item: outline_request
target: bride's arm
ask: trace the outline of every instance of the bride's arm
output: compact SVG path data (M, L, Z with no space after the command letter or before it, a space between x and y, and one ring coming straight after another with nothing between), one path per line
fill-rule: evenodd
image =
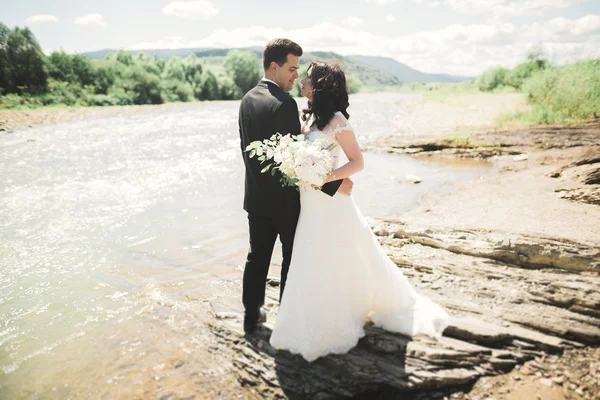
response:
M351 128L337 133L336 136L338 142L349 161L345 164L335 170L326 178L325 183L341 179L347 178L363 170L364 166L364 162L361 150L353 130Z

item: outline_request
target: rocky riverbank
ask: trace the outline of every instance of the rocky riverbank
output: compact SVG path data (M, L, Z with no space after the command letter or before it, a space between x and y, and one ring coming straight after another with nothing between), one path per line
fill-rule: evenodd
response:
M232 358L234 375L252 397L265 398L463 399L600 399L600 213L598 172L600 168L600 125L595 121L576 128L542 127L511 131L479 130L458 141L445 133L437 137L432 133L418 136L402 134L378 140L365 146L369 151L382 151L415 157L486 158L493 163L492 171L474 182L461 183L449 192L427 196L418 208L398 217L373 221L373 228L390 256L419 290L444 306L452 315L452 322L439 343L422 336L413 340L369 326L367 336L347 355L323 357L310 365L299 357L271 349L268 340L277 312L277 278L272 278L266 307L269 313L268 321L256 337L244 338L241 328L241 310L213 303L215 321L209 327L219 340L219 352Z

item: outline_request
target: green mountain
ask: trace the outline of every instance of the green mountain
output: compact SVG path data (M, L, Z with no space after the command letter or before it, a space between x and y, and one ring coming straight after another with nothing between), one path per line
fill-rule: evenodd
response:
M365 87L378 88L401 85L402 83L397 77L390 73L369 65L355 61L351 59L332 52L306 52L301 59L301 64L308 64L313 61L322 60L332 61L339 63L347 74L355 77L361 81Z
M344 56L331 52L305 52L301 59L301 64L305 65L316 60L325 60L339 62L346 72L360 80L365 87L381 89L413 82L457 82L475 79L470 77L454 76L443 74L427 74L409 67L390 58L363 56ZM229 51L234 49L194 48L187 49L160 49L138 50L131 51L134 55L142 52L162 58L168 58L176 56L184 57L194 52L200 58L204 58L208 64L219 69L222 65L224 59ZM118 50L105 49L99 51L84 53L82 54L92 59L103 59L107 54ZM260 59L262 55L262 47L238 48L237 50L252 51Z
M192 53L196 53L199 57L216 56L226 56L231 49L194 48L186 48L184 49L158 49L136 50L130 50L129 52L135 55L139 53L144 53L166 59L177 56L180 57L184 57ZM83 53L83 55L91 59L103 59L107 54L116 52L119 50L111 49L106 49L98 51ZM254 50L250 48L244 48L243 50ZM262 54L260 49L255 52Z
M434 74L424 73L414 69L393 59L384 57L379 57L355 55L353 56L348 56L347 58L358 63L364 64L385 72L391 73L404 83L419 82L429 83L430 82L458 82L471 80L475 80L475 77L459 76L455 76L444 74Z

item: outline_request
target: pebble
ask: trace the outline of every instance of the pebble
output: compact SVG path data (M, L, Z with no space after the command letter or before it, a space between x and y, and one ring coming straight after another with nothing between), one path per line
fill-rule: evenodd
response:
M422 180L419 176L409 174L405 176L405 179L410 183L416 184L422 182Z
M556 377L552 378L552 382L553 381L558 384L561 385L562 385L564 381L564 377L560 376L561 377Z
M540 379L540 383L546 386L551 387L552 387L552 380L544 378L545 379Z

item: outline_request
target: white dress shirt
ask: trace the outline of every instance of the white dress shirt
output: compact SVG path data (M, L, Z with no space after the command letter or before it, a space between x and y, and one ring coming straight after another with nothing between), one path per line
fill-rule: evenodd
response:
M279 87L280 87L277 83L265 77L264 78L263 76L262 81L270 82L274 84Z

